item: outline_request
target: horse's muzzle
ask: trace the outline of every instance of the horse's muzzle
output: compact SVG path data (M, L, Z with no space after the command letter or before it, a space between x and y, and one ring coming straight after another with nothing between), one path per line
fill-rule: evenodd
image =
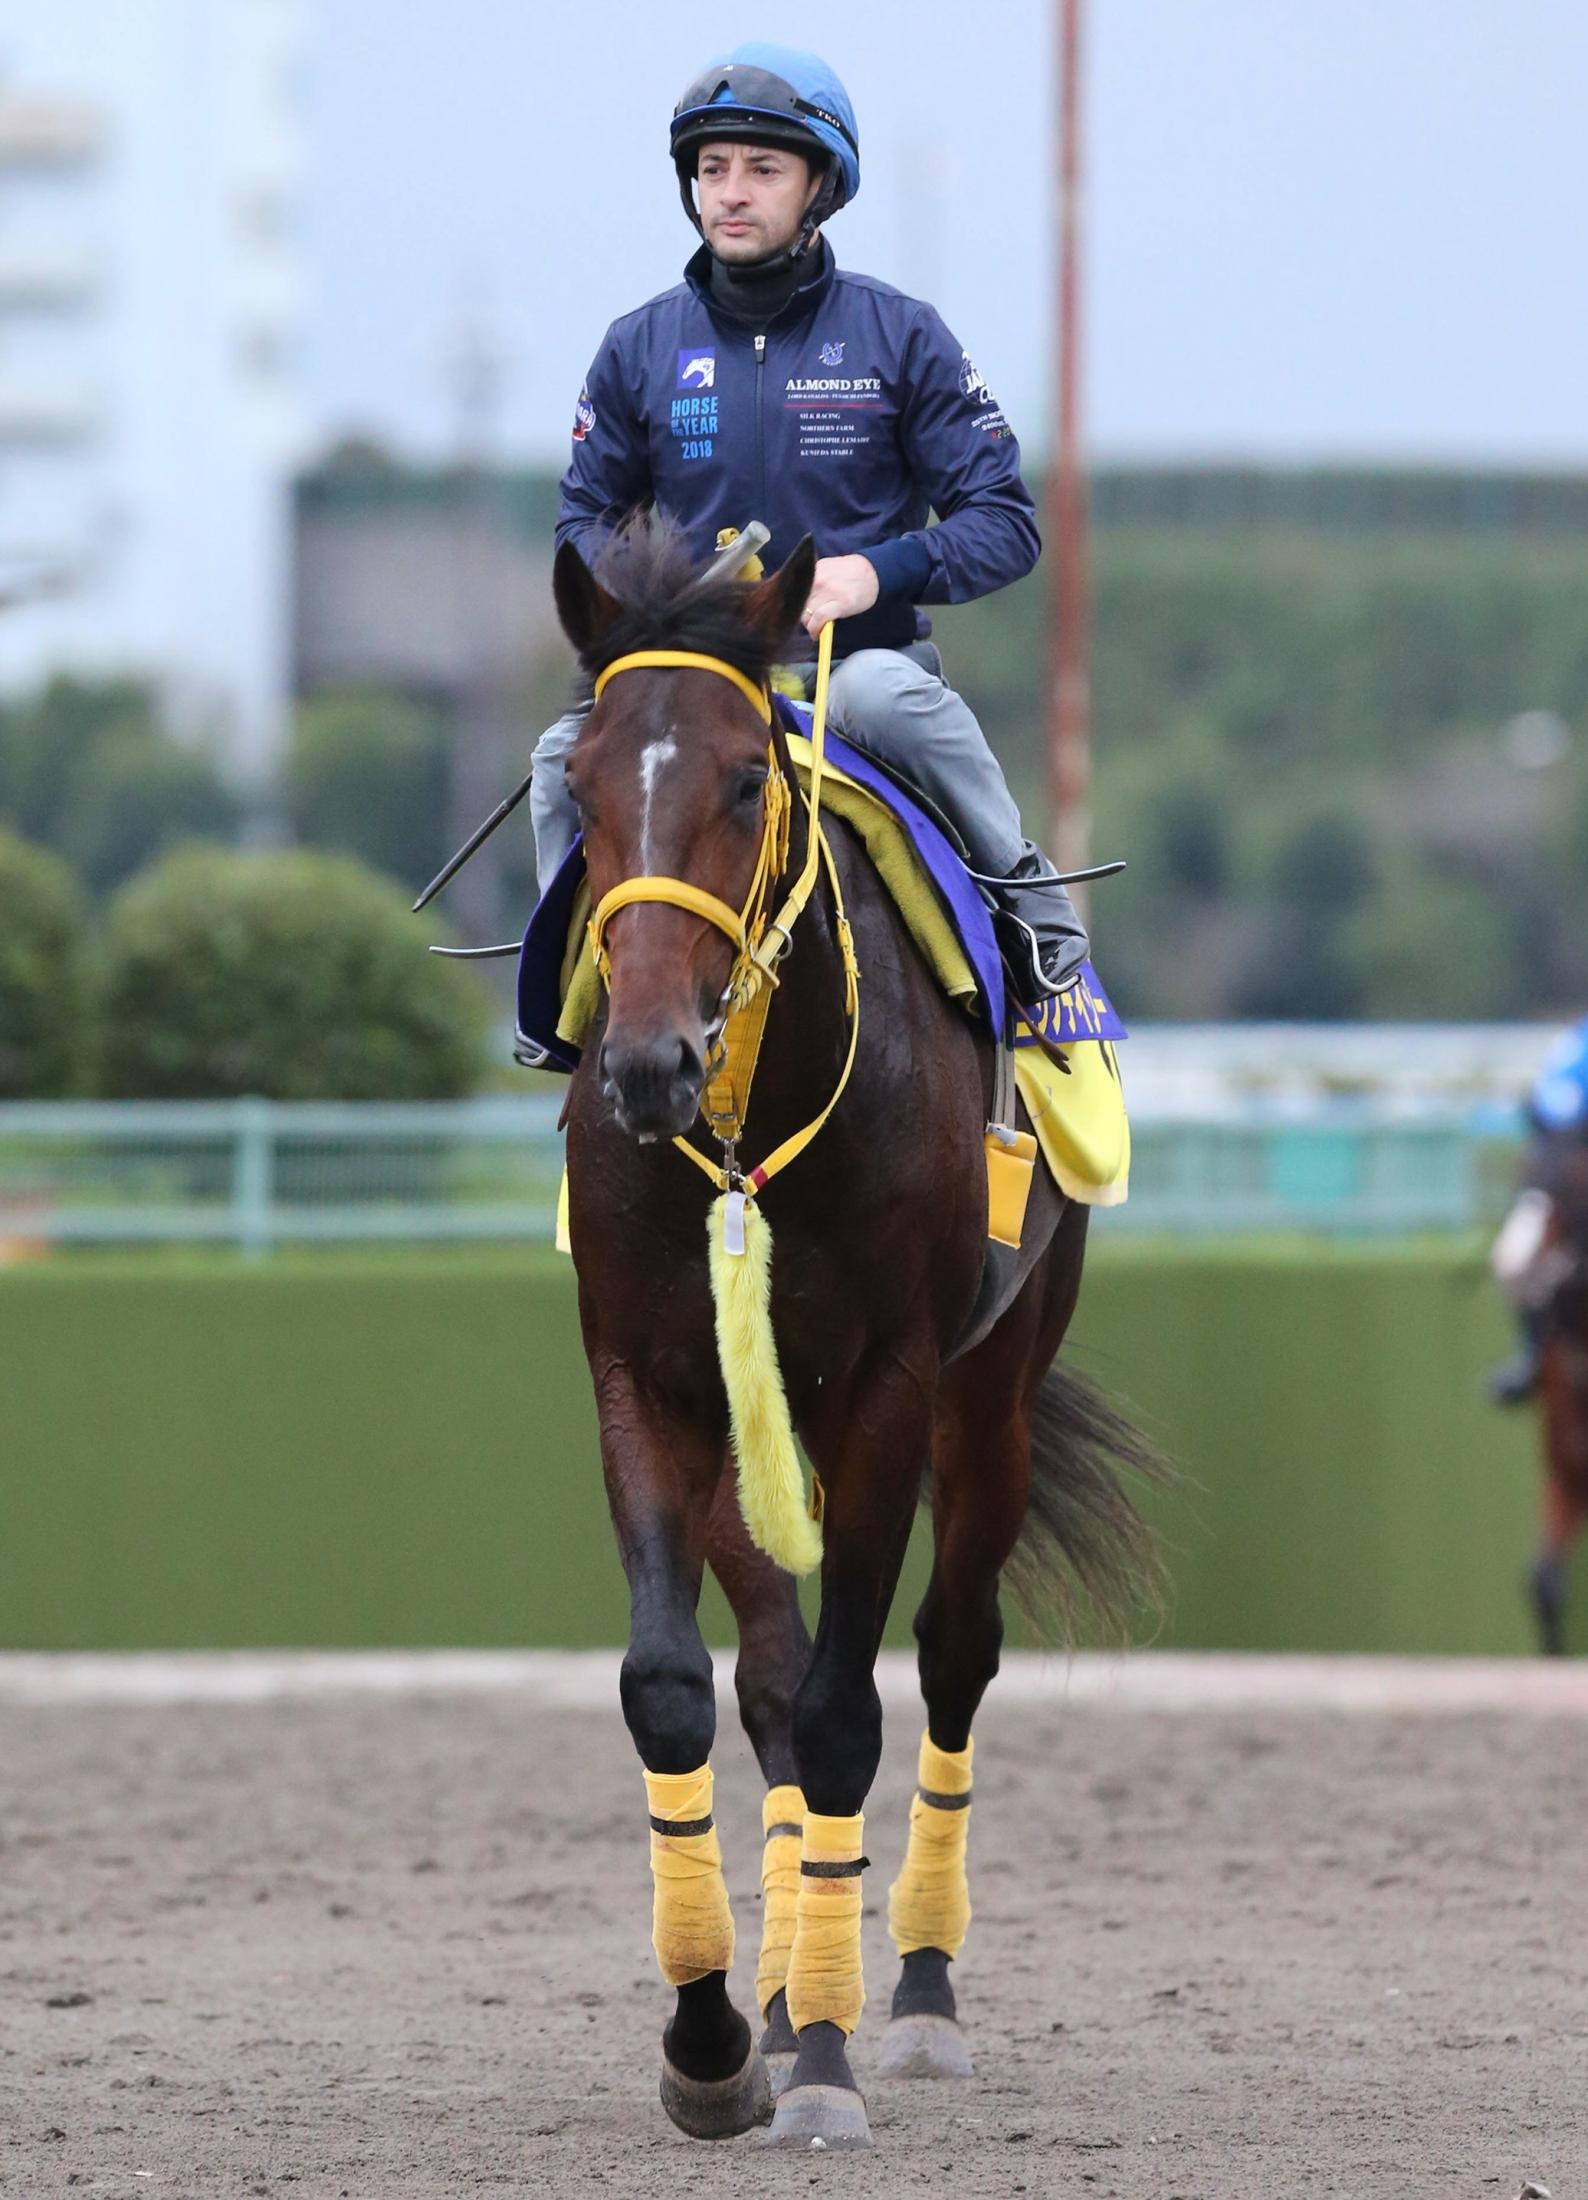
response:
M698 1111L706 1074L702 1053L686 1038L675 1033L630 1040L611 1034L602 1046L599 1065L604 1093L611 1099L621 1129L642 1139L677 1136L688 1130Z

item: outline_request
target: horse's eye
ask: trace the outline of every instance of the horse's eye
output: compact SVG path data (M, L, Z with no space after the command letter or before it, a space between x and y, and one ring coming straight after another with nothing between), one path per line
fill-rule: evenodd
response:
M733 799L736 806L748 807L759 803L764 792L768 775L766 766L748 768L739 773L733 788Z

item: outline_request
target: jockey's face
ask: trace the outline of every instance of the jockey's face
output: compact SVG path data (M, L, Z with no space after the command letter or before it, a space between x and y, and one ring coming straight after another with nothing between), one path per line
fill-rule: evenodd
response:
M753 265L787 249L795 243L806 210L819 189L820 175L798 152L780 147L711 142L701 148L697 173L698 204L704 236L714 254L728 264Z

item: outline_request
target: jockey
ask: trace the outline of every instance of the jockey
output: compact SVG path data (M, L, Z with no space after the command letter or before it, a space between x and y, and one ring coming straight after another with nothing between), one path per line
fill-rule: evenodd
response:
M1070 983L1088 951L1084 930L1054 867L1023 834L1018 811L974 713L947 682L920 605L971 600L1017 580L1034 566L1041 544L1014 437L985 380L931 306L836 265L822 228L859 190L858 128L844 86L817 56L750 41L706 69L686 90L672 117L671 150L685 212L703 240L678 285L611 324L579 397L557 531L592 563L608 533L632 508L653 500L684 528L703 561L723 531L760 518L770 527L769 567L811 533L819 554L803 624L812 637L835 620L830 723L920 789L957 828L974 868L996 884L1019 997L1031 1005ZM531 802L541 887L549 883L578 830L563 767L584 715L574 710L553 725L536 745Z
M1522 1187L1490 1254L1492 1272L1516 1315L1522 1335L1518 1351L1489 1377L1489 1395L1495 1403L1509 1405L1527 1402L1536 1390L1543 1348L1549 1336L1553 1310L1560 1288L1578 1272L1579 1248L1549 1240L1566 1166L1588 1145L1588 1022L1587 1018L1557 1042L1531 1092L1525 1109L1532 1134L1522 1168Z

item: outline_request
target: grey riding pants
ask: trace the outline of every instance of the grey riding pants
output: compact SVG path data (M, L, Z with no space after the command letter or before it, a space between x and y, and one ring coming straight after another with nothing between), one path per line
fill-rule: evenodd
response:
M916 786L947 816L965 844L973 869L1012 884L1000 897L1043 937L1084 938L1069 895L1022 831L1020 814L975 714L942 677L940 657L931 643L918 643L908 650L877 648L858 651L833 666L828 717L835 730ZM586 712L566 713L543 734L533 753L535 773L530 795L539 878L548 883L577 834L577 818L565 785L565 763Z

